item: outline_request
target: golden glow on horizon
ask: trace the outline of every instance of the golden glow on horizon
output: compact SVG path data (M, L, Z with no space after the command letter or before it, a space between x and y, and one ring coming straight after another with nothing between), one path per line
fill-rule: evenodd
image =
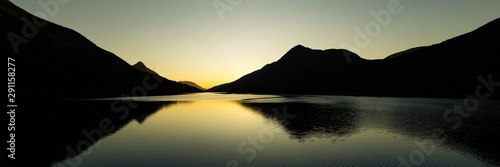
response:
M149 67L168 79L176 81L192 81L205 88L233 81L278 59L294 46L300 44L315 49L341 48L343 42L352 45L356 34L354 27L365 29L366 24L376 20L370 11L387 10L388 1L343 1L339 0L321 1L278 0L274 1L245 1L223 14L224 20L220 19L211 1L202 0L180 1L155 1L112 0L108 1L71 1L59 7L57 13L48 20L75 30L82 34L102 48L112 52L132 65L139 61L143 62ZM366 59L380 59L400 51L415 47L434 44L468 32L500 16L500 1L454 1L453 3L440 1L410 1L400 0L402 12L392 15L389 24L381 27L379 35L370 38L370 43L364 47L359 47L357 54ZM44 10L37 1L12 0L12 2L31 13L36 13Z

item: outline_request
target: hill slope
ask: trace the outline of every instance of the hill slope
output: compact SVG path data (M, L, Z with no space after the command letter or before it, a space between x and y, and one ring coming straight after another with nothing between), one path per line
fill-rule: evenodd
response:
M146 66L143 62L140 61L135 64L131 66L135 67L134 68L142 72L146 72L150 74L154 74L155 75L160 76L160 75Z
M194 82L190 81L177 81L180 83L188 85L194 87L203 91L207 90L206 89L200 86Z
M0 5L0 32L5 38L1 38L0 43L2 53L16 60L16 94L21 97L35 98L39 97L72 98L104 97L137 94L142 94L132 92L134 88L144 86L144 80L148 79L148 84L159 83L158 87L146 90L147 95L160 94L173 94L199 91L191 87L165 79L159 80L151 80L148 73L138 71L123 60L112 53L100 48L83 36L75 31L49 22L32 15L8 1L1 0Z
M139 61L139 62L133 65L133 67L142 72L146 72L152 75L163 78L164 80L167 79L161 76L156 72L147 67L143 62ZM193 87L197 89L199 89L199 91L203 91L206 90L195 83L190 81L178 81L178 83L179 83Z

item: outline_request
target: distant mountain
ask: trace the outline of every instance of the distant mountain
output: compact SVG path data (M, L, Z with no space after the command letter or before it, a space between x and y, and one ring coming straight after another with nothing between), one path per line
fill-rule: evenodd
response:
M16 96L35 98L39 97L72 98L104 97L126 95L143 95L145 81L149 84L159 83L156 87L148 86L146 90L147 95L164 94L174 94L199 91L191 87L163 78L158 80L151 78L148 73L139 71L114 54L99 47L77 32L73 30L60 26L37 17L27 12L8 1L2 0L0 4L0 34L4 37L0 39L1 54L15 59L16 67Z
M199 89L203 91L207 90L206 89L200 86L193 82L189 81L177 81L180 83L188 85Z
M133 65L134 68L142 72L145 72L159 76L160 76L160 75L146 66L143 62L140 61Z
M133 67L142 72L146 72L151 74L154 75L161 77L160 75L146 66L143 62L139 61L139 62L133 65ZM195 88L198 89L200 90L198 91L205 91L206 89L201 87L195 83L190 81L178 81L178 83L184 84Z
M482 76L488 79L488 75L492 74L492 80L500 83L500 19L497 19L471 32L435 45L414 48L394 54L382 60L366 60L353 53L346 50L313 50L300 45L293 48L277 61L267 65L260 69L244 76L233 82L217 86L207 91L217 91L239 93L321 94L356 95L391 96L445 97L458 97L462 98L474 93L479 83L478 76ZM499 94L493 94L497 99ZM346 56L351 60L347 62Z

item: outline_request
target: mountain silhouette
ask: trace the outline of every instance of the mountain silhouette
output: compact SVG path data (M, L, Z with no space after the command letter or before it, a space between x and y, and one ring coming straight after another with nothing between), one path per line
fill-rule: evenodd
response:
M154 74L155 75L160 76L160 75L146 66L143 62L140 61L138 62L137 63L133 65L133 67L142 72L146 72L150 74Z
M165 78L161 76L157 73L146 66L143 62L139 61L139 62L133 65L133 67L142 72L146 72L152 75L153 75L164 78L165 80ZM201 87L195 83L190 81L178 81L178 83L184 84L195 88L198 89L200 90L198 91L203 91L207 90Z
M203 91L207 90L206 89L191 81L177 81L180 83L188 85L194 87Z
M196 92L200 90L166 79L152 76L146 72L139 71L114 54L97 46L82 35L75 31L36 17L8 1L1 0L0 5L0 33L5 37L0 39L0 44L2 52L16 61L16 93L17 97L42 98L50 97L59 98L79 98L102 97L129 95L143 95L176 94L188 92Z
M401 96L424 97L455 97L462 98L474 93L477 86L482 83L478 80L479 75L488 80L490 75L492 81L500 81L500 44L500 19L496 19L473 31L435 45L413 48L393 54L382 60L366 60L347 50L315 50L299 45L294 47L277 61L266 65L262 68L244 76L233 82L217 86L208 90L209 91L234 93L316 94L358 95L377 96ZM499 98L498 94L492 94L492 98Z

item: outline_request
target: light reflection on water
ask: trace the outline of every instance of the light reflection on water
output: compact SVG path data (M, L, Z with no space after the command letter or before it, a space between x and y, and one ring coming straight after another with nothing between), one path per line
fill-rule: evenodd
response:
M238 162L240 166L397 166L401 162L397 157L401 155L407 157L412 151L422 149L413 142L429 139L435 128L447 129L450 125L442 121L442 112L458 101L451 99L400 98L355 97L341 96L279 96L207 94L209 93L190 95L142 97L142 101L178 100L183 102L166 105L140 122L132 121L115 133L103 139L96 145L92 146L91 153L84 157L80 165L84 167L107 166L224 166L229 162ZM451 130L451 139L443 143L433 143L436 147L432 154L424 157L423 164L431 166L486 166L479 158L491 158L473 151L478 143L466 144L469 137L459 138ZM480 117L485 113L495 113L488 115L498 119L498 101L484 101L475 116ZM284 112L297 116L285 124L274 111ZM255 138L258 146L252 145L249 138ZM259 138L270 139L270 142L264 142ZM64 166L64 161L54 166ZM202 100L205 95L210 100ZM254 152L256 157L251 158Z

